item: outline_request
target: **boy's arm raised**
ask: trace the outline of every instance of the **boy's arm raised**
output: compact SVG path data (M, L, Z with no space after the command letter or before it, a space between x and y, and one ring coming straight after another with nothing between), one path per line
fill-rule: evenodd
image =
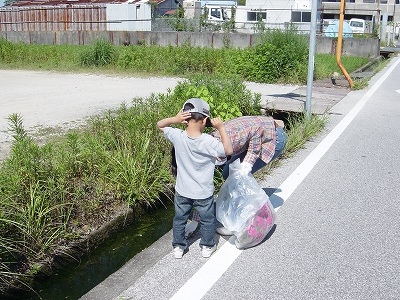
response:
M177 115L173 117L165 118L157 122L157 124L158 128L162 131L164 131L165 127L167 127L173 124L184 124L188 122L186 120L191 117L191 113L189 112L183 112L182 110L180 111L179 111Z
M215 129L216 128L219 132L221 137L221 141L223 145L225 152L225 153L227 156L232 154L233 150L233 148L229 137L226 131L225 126L221 119L219 118L213 118L212 120L211 118L211 123Z

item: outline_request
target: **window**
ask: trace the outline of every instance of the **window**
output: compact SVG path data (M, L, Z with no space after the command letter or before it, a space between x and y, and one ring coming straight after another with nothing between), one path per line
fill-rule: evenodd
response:
M311 22L311 12L305 11L292 11L291 22L298 22L296 23L305 22Z
M215 8L211 8L211 16L216 18L220 19L221 15L220 17L220 9Z
M301 12L299 12L293 11L292 13L291 22L301 22Z
M302 12L302 22L311 22L311 12Z
M258 21L260 17L264 20L266 20L266 12L264 12L248 11L247 14L247 21Z

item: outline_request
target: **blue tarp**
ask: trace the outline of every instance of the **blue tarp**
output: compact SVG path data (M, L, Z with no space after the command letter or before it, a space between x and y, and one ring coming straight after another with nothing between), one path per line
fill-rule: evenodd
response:
M338 20L334 20L325 30L324 35L326 37L338 37L339 27L339 22ZM353 35L352 30L350 26L347 22L343 22L343 30L342 37L345 38L349 38L353 37Z

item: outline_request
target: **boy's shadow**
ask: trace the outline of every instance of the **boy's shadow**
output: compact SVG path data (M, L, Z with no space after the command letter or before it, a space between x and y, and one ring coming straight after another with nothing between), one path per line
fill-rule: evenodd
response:
M199 228L200 224L195 231L187 238L187 240L189 247L187 248L192 248L191 246L196 242L198 242L201 238L201 236ZM220 238L223 237L216 233L214 239L217 246L217 248L220 241ZM219 224L219 222L217 222L218 224L218 226L223 226ZM227 236L228 239L231 236Z

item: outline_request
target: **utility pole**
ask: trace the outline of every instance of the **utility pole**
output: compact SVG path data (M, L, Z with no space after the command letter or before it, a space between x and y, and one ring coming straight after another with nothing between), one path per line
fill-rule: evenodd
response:
M315 50L316 40L316 35L317 13L317 6L319 1L314 0L310 2L312 2L310 31L309 54L308 67L307 90L306 101L305 106L306 118L309 120L311 117L311 110L312 88L313 83L314 63Z

